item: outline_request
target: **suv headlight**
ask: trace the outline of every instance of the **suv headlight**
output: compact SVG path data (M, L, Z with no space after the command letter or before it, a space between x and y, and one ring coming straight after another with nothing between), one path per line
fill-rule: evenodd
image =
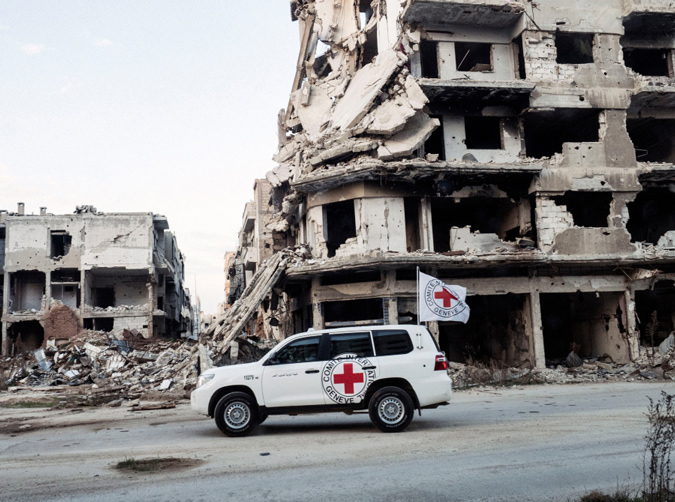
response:
M197 388L198 388L205 384L209 381L213 379L216 375L212 373L210 374L204 374L199 376L197 382Z

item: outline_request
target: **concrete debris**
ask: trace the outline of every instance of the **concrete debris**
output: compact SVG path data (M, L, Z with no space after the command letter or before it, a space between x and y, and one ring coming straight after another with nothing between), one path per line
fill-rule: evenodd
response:
M384 141L383 145L377 150L377 155L380 160L389 160L410 155L422 146L436 128L440 126L440 122L437 118L432 118L423 112L417 112L401 131L388 140Z
M665 355L673 351L675 347L675 333L671 333L658 347L660 354Z
M275 253L272 258L262 264L242 294L240 299L211 325L204 335L205 340L210 339L214 351L221 356L230 349L230 343L242 333L247 323L257 314L257 310L261 303L279 282L289 265L295 261L300 261L310 258L309 250L305 247L300 246L293 249L289 248Z
M406 62L406 58L395 50L389 49L378 55L374 62L366 65L354 75L343 97L336 106L332 116L332 127L343 131L353 127L367 114L373 103L396 70Z
M570 368L574 368L582 366L583 362L583 360L573 351L571 352L570 352L565 361L566 366Z

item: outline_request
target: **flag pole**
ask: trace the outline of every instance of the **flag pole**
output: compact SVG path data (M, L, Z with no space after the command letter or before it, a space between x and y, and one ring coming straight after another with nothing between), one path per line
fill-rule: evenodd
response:
M416 287L417 307L417 324L419 327L420 323L420 304L419 297L420 293L419 288L419 272L420 274L419 266L417 266L416 281Z

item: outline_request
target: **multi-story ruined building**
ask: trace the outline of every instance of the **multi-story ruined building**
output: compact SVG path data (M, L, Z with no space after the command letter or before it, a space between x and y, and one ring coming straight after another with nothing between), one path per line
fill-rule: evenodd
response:
M177 336L190 330L191 307L188 293L184 287L184 258L164 216L147 213L100 213L90 206L79 206L74 214L58 215L49 214L42 207L39 215L25 214L24 205L20 203L17 213L0 212L0 231L4 279L2 291L2 354L11 354L21 350L38 348L50 338L67 338L83 328L117 332L134 329L145 336Z
M564 358L573 348L582 356L608 355L618 363L638 356L641 341L656 343L675 328L675 3L668 0L386 0L292 0L291 15L301 34L298 64L288 106L279 116L280 147L275 159L280 165L266 176L274 190L269 201L259 196L247 214L269 213L255 248L259 264L279 242L310 247L313 257L290 265L283 280L262 307L269 317L287 316L292 331L362 323L416 322L416 267L447 282L467 286L472 314L466 325L433 322L430 327L451 359L489 358L514 366L544 366L546 359Z

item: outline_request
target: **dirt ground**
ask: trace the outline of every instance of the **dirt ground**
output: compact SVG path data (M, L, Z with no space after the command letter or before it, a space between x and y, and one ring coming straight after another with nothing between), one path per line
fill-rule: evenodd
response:
M169 393L156 391L143 394L141 398L133 401L116 400L100 405L92 405L87 395L82 394L81 388L67 386L43 387L42 388L14 387L0 394L0 434L17 435L25 432L46 429L56 429L87 424L99 424L104 427L110 424L133 423L151 417L159 417L170 422L173 416L177 420L185 420L190 405L182 392Z

